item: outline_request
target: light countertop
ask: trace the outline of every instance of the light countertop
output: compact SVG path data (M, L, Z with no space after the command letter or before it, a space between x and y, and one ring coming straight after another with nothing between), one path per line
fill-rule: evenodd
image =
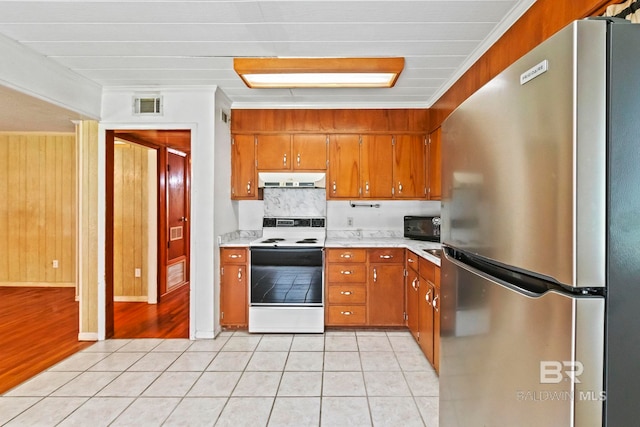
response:
M432 255L424 251L424 249L437 249L441 248L441 244L437 242L432 242L413 240L402 237L356 237L351 236L347 237L327 237L324 248L375 248L379 247L392 248L406 248L411 250L418 255L439 266L440 266L440 258ZM248 247L251 241L256 239L255 235L249 236L237 236L222 243L219 247Z

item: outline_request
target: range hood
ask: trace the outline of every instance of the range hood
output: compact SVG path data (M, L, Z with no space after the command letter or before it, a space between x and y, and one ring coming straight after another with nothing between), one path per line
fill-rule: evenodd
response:
M259 188L267 188L271 187L280 188L326 188L326 182L325 173L310 173L302 172L298 173L294 172L260 172L258 175L258 184Z

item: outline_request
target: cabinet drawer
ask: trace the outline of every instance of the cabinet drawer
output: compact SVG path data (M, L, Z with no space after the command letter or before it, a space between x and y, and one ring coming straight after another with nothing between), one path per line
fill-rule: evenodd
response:
M385 248L381 249L369 249L369 263L404 263L404 249L400 248Z
M407 249L406 252L406 267L412 269L417 272L419 271L419 259L420 257L412 251Z
M366 264L330 264L328 267L328 282L331 283L335 282L342 283L364 283L366 280Z
M366 289L365 285L328 285L328 304L364 304L366 301Z
M345 305L330 305L327 310L328 314L327 325L347 325L366 324L366 307L363 305L359 306Z
M244 264L247 263L247 250L244 248L221 248L221 264L228 263L240 263Z
M349 262L366 262L366 249L327 249L326 256L326 260L329 262L338 262L342 263Z

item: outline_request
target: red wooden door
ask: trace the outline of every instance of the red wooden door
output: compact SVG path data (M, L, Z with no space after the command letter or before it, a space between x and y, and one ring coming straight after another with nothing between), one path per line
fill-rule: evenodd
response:
M166 288L167 292L178 286L189 281L189 230L188 169L189 155L174 150L167 150L167 177L166 181L167 201L167 273Z

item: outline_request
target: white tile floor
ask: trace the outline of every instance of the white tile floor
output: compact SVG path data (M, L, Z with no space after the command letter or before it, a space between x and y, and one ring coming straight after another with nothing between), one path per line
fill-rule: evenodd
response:
M438 423L438 378L410 334L402 331L329 331L322 335L259 335L242 332L224 332L214 340L164 340L158 339L112 340L99 342L0 396L0 425L13 426L214 426L421 426L436 427Z

